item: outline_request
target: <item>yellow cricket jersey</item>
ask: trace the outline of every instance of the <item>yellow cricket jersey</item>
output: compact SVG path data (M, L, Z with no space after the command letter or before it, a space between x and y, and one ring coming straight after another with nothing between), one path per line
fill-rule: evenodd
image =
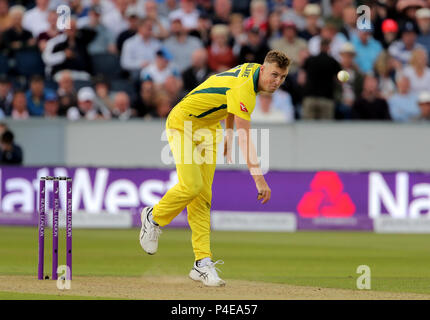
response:
M249 121L255 105L258 88L258 81L260 68L260 64L254 63L245 63L229 70L212 76L198 86L183 98L174 108L180 108L183 113L191 118L195 118L206 121L211 123L225 119L227 117L227 113L231 113Z

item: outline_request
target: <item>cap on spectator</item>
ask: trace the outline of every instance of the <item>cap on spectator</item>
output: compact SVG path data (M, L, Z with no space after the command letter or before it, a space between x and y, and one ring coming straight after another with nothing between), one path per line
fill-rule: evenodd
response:
M430 18L430 9L428 8L422 8L416 11L416 18L419 19L426 18Z
M307 4L304 9L304 12L303 12L305 16L310 16L314 15L319 16L321 15L321 9L319 5L317 4L309 3L311 4Z
M381 28L383 33L392 32L398 32L398 25L396 21L392 19L385 19L382 24Z
M339 52L342 53L347 53L356 54L355 48L354 48L353 44L349 42L344 42L341 47Z
M51 91L48 91L45 96L45 101L55 101L57 100L57 96L55 92Z
M406 32L411 32L418 33L418 30L417 32L415 25L411 22L409 21L405 23L401 28L401 34L402 34Z
M292 28L296 30L297 28L295 23L291 20L286 20L288 21L284 21L282 24L282 29L288 28Z
M95 97L95 95L94 90L90 87L82 87L78 92L78 100L81 101L93 101Z
M145 74L142 80L143 81L151 81L152 82L153 81L152 77L148 74Z
M426 91L424 91L420 93L418 99L418 103L430 103L430 92Z
M409 7L420 7L418 8L426 7L426 4L424 0L400 0L397 2L396 9L400 12L404 10Z
M138 18L140 17L139 13L134 7L130 6L126 9L125 15L128 19L130 17L134 17Z
M158 56L162 57L167 60L169 61L172 60L173 57L170 53L166 48L163 47L157 51L156 54Z

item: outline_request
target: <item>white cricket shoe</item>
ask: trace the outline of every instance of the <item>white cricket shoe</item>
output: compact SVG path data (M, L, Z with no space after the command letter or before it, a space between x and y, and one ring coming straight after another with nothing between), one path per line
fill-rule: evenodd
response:
M145 252L152 255L156 253L158 248L158 238L162 232L159 226L154 224L150 219L151 214L153 209L152 207L145 207L141 213L141 219L142 225L139 238L141 246Z
M221 279L218 275L217 270L220 271L219 269L214 266L217 264L224 264L223 260L219 260L215 262L212 261L202 267L198 267L196 261L193 267L189 274L189 276L192 280L199 281L203 282L204 285L209 286L225 286L225 281Z

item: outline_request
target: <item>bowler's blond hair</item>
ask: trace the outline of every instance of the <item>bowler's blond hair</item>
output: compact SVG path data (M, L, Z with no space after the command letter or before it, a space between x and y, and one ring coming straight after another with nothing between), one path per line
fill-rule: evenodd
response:
M264 63L276 63L280 69L287 69L291 63L291 59L284 53L282 51L276 50L272 50L267 53L267 54L264 60Z

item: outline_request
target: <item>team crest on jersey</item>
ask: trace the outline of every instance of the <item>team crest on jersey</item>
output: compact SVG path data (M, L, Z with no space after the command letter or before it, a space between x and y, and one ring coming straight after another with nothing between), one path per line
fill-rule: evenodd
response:
M241 111L246 112L248 112L247 108L245 107L244 103L240 102L240 107Z

